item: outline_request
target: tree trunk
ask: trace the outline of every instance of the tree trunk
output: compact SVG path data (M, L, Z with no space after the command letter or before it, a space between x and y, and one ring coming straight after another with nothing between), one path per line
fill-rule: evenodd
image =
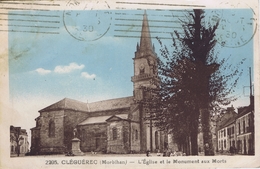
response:
M198 145L197 138L198 134L195 130L194 132L191 132L191 155L198 155Z
M198 120L197 120L199 117L199 109L196 108L193 114L193 118L192 116L193 119L190 124L190 131L191 147L191 154L194 155L198 155Z
M202 121L202 130L203 134L204 148L204 152L206 156L213 155L214 155L214 149L212 141L212 135L210 129L210 113L208 109L204 108L205 109L201 109Z
M20 146L18 141L17 148L17 155L19 158L20 152Z

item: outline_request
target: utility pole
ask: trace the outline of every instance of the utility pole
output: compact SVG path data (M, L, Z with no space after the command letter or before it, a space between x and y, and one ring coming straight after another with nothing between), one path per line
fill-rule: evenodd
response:
M251 67L249 67L249 71L250 83L250 105L254 105L254 99L252 87L251 73Z

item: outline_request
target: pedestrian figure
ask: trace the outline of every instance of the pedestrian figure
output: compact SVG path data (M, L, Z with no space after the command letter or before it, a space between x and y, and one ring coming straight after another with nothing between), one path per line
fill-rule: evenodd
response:
M207 143L206 143L204 148L205 156L209 156L210 154L209 144Z
M177 153L174 149L173 156L177 156Z
M166 150L164 150L163 153L163 157L166 157Z
M160 150L158 148L157 152L157 156L161 156Z
M146 152L146 156L149 157L150 155L150 151L148 149Z
M230 152L232 156L234 154L234 150L233 146L230 146Z
M171 152L169 151L171 150L167 149L166 154L167 157L170 157Z

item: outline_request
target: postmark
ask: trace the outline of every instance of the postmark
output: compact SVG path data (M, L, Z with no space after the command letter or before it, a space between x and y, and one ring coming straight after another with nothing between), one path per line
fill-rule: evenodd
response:
M70 9L71 10L65 10L63 13L63 21L65 28L70 35L74 38L81 41L94 41L99 39L103 36L109 31L111 24L112 16L112 12L108 10L98 10L101 5L104 9L108 9L110 8L106 1L92 1L94 2L86 1L88 2L84 1L70 0L67 5Z
M249 7L241 9L237 9L238 7L231 4L231 8L233 8L232 10L228 9L222 9L222 17L219 18L219 25L215 33L216 33L216 39L218 43L222 46L231 48L235 48L243 46L249 42L250 42L256 32L257 28L257 18L253 9Z

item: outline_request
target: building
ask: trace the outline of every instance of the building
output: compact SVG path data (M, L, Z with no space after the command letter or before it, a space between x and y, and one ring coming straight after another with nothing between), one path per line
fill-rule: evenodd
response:
M21 129L21 127L18 127L10 126L10 155L25 155L29 150L29 146L28 137L27 133L25 129Z
M254 141L255 137L254 136L254 108L252 104L249 105L249 106L238 109L238 115L236 119L236 125L237 149L237 153L241 154L250 155L254 155L255 146Z
M229 152L231 146L235 147L236 138L235 131L235 123L237 115L237 113L235 112L233 107L228 107L230 108L227 108L226 112L219 120L217 126L217 133L218 143L217 150L221 152Z
M38 111L40 114L36 119L36 127L31 129L32 134L31 141L32 142L31 149L31 154L44 154L61 153L71 150L71 141L75 136L81 140L80 147L83 152L90 151L102 151L108 153L123 153L152 151L159 150L163 150L167 144L167 140L163 133L145 121L146 114L140 101L147 97L149 97L143 89L143 86L148 87L154 87L150 81L158 81L157 68L157 55L155 52L154 47L151 41L147 16L145 12L143 18L140 42L137 46L134 59L134 76L130 77L133 84L133 96L90 103L85 103L72 99L66 98Z
M235 153L247 155L254 155L255 151L255 146L254 119L254 99L252 95L250 97L250 105L248 106L238 108L238 113L233 112L225 113L224 115L220 120L217 125L217 129L218 151L223 153L227 152L228 154L230 151L230 147L233 147L235 149Z
M250 102L249 106L242 107L238 108L238 113L229 113L235 111L230 109L228 114L227 112L222 118L221 117L217 124L218 140L218 150L220 151L224 151L228 152L230 151L230 147L234 147L235 153L247 155L254 155L255 153L255 149L254 116L254 99L251 80L251 68L249 68L250 80Z

